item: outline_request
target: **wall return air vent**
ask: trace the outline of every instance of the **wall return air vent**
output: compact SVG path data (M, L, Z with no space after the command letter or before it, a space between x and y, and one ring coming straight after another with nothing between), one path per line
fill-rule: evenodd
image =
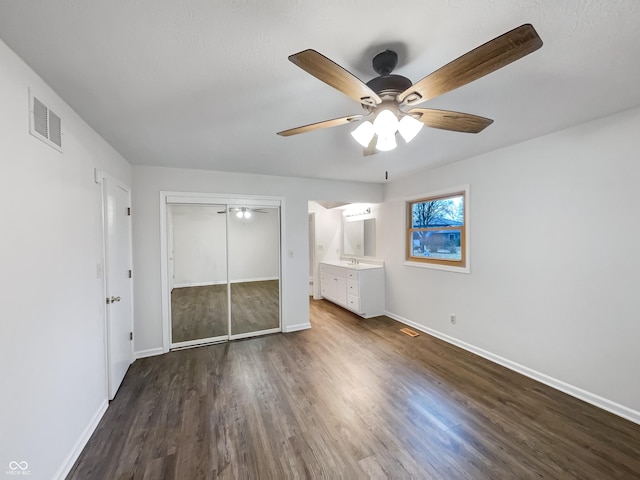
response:
M29 89L29 110L30 126L29 130L30 134L62 153L62 133L61 118L52 111L37 97Z

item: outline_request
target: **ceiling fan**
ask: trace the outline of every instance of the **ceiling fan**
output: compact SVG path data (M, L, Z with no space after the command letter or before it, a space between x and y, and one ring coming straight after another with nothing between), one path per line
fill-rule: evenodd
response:
M524 24L470 51L430 74L414 84L405 77L391 73L397 64L397 54L390 50L377 54L373 60L373 69L380 75L365 83L331 60L311 48L289 56L290 61L310 74L360 103L366 113L351 115L302 126L278 132L280 136L289 136L307 132L357 122L361 123L351 134L365 149L363 154L368 155L380 151L392 150L397 146L395 134L399 132L407 143L416 136L424 125L431 127L459 132L478 133L491 124L493 120L475 115L459 112L413 107L476 80L513 62L540 48L544 44L531 24Z
M253 213L269 213L259 208L241 207L229 207L227 211L227 209L216 212L219 214L224 214L228 212L231 213L235 213L238 218L242 218L249 219Z

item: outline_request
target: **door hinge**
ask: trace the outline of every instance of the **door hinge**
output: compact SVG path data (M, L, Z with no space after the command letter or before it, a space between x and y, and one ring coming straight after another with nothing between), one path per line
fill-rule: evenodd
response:
M131 216L131 209L129 206L127 209L127 215L130 216Z
M132 278L132 270L128 270L128 278Z
M133 332L130 332L129 338L131 342L133 339Z

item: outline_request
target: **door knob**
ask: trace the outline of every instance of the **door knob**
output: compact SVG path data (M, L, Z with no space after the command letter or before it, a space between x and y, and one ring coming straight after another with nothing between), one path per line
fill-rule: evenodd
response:
M121 297L120 296L114 297L116 296L112 296L110 300L111 300L111 303L119 302L121 299Z

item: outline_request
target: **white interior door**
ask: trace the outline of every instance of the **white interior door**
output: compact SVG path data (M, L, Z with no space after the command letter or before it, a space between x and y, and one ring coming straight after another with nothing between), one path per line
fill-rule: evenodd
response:
M123 187L108 179L104 179L103 184L105 215L104 219L105 225L106 258L107 332L108 390L109 400L113 399L131 363L132 353L132 307L130 270L131 266L131 224L129 191Z

